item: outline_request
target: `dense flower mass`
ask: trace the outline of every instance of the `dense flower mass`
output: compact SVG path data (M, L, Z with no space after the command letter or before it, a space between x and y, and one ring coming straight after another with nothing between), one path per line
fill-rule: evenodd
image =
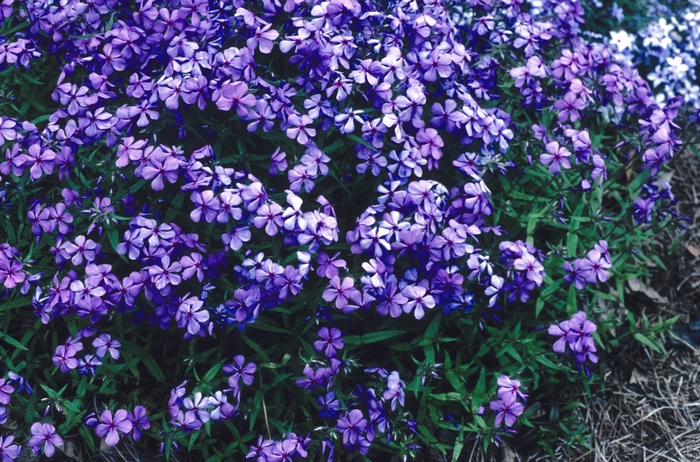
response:
M8 237L0 243L0 281L10 310L31 305L37 318L32 349L47 348L57 372L42 389L64 434L83 424L110 447L146 434L168 453L186 444L204 456L240 457L271 462L339 453L366 453L383 444L404 456L439 443L433 435L453 419L455 429L488 435L491 442L511 432L525 409L519 380L538 382L553 362L535 359L549 353L547 336L540 333L543 308L552 320L569 309L594 308L588 290L619 274L632 245L627 230L642 222L674 218L663 210L671 196L653 180L664 164L679 150L677 105L656 102L648 85L611 45L588 40L580 32L584 12L578 0L538 2L536 7L520 0L115 0L1 2L0 68L26 85L17 104L2 99L18 90L10 79L0 85L0 223ZM561 354L567 345L579 364L598 361L592 336L595 326L583 312L549 329ZM29 447L50 457L62 442L55 426L30 421ZM0 416L26 382L0 382ZM488 424L477 410L488 402L486 382L499 384ZM2 458L14 458L12 435L0 440ZM211 434L236 444L210 448ZM13 375L33 362L8 362Z

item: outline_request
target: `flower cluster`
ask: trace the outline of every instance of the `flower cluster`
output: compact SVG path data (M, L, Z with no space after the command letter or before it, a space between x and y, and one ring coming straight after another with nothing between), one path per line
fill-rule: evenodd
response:
M553 346L553 350L557 353L564 353L568 344L569 349L574 356L579 366L584 365L588 359L593 363L598 363L598 358L595 354L597 350L594 343L594 339L592 335L596 330L596 325L587 318L585 313L580 311L572 316L570 320L551 325L548 329L548 333L553 336L559 337ZM590 377L590 371L588 367L584 366L586 372Z
M504 422L506 427L511 427L515 424L517 417L521 415L524 411L524 406L519 400L525 401L528 397L519 388L521 382L504 375L497 378L498 390L498 399L491 401L489 405L491 410L495 412L496 416L494 426L499 428Z
M52 457L56 451L56 447L63 445L63 439L57 434L54 426L49 423L34 422L30 427L31 436L27 442L28 447L37 455L44 454L48 457ZM26 379L18 374L11 372L8 379L0 378L0 425L4 425L8 419L6 408L11 402L13 393L18 393L25 392L30 395L33 394L33 390L28 386ZM0 458L4 462L12 462L20 456L22 447L14 443L16 435L8 435L0 436Z
M263 432L257 418L264 389L279 387L304 405L269 410L278 422L298 421L301 429L273 440L265 411L268 439L260 438L247 457L259 461L279 461L339 450L368 454L372 446L396 439L407 454L418 449L414 404L406 401L406 389L445 388L438 367L454 390L439 390L447 402L476 387L458 345L466 341L502 373L526 368L527 359L541 353L545 341L505 342L504 331L523 332L533 321L530 310L518 309L565 279L578 290L607 281L614 272L607 244L596 231L568 250L591 249L586 257L562 264L557 242L586 220L612 232L635 226L622 215L599 221L607 211L601 199L615 170L629 165L654 177L679 148L676 104L658 104L646 82L611 45L583 38L583 10L579 0L545 0L537 9L519 0L441 1L334 0L284 1L149 0L141 2L1 1L0 12L7 35L0 38L0 68L30 86L40 82L46 102L0 103L1 175L0 226L7 230L7 243L0 243L0 281L12 299L29 294L39 324L68 340L50 345L58 390L77 376L86 389L91 375L101 375L129 387L141 381L171 391L167 407L155 400L114 404L106 389L95 392L94 415L65 417L67 427L81 419L111 446L127 434L137 441L154 420L152 434L166 441L195 443L216 422L243 414L249 431ZM559 325L558 353L567 343L581 363L596 357L589 326L578 317ZM491 403L498 425L512 426L524 409L518 381L500 377L499 399ZM639 199L632 187L626 190L637 222L647 221L660 194L648 187ZM61 440L49 424L41 424L28 444L50 456ZM381 341L405 355L378 357L369 345ZM507 343L535 349L503 355L487 346ZM242 386L260 387L253 400L242 400ZM360 365L380 379L358 378L353 371ZM234 345L240 352L229 365L222 357ZM91 336L92 353L79 356ZM184 388L192 376L198 380L190 393ZM1 443L14 453L10 436ZM553 319L565 309L553 304ZM14 92L11 78L0 86ZM571 337L577 324L582 338Z
M609 270L612 268L611 256L608 250L608 245L605 240L601 240L593 249L589 251L586 258L582 258L576 259L572 262L564 262L563 267L567 274L563 277L566 281L575 286L577 290L582 290L586 284L596 284L597 281L606 282L610 276Z

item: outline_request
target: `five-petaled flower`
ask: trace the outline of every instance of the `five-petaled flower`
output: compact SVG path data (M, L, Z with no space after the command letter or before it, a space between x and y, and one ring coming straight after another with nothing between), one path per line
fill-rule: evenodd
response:
M113 415L110 409L105 409L100 416L99 422L95 428L95 433L100 437L105 437L105 443L109 446L113 446L117 444L120 438L119 433L126 434L132 431L133 425L129 419L128 412L123 409L118 409Z
M55 433L55 427L48 423L40 423L36 422L31 427L31 433L32 435L28 443L36 455L42 452L48 457L52 457L54 455L56 446L61 446L63 443L62 437Z

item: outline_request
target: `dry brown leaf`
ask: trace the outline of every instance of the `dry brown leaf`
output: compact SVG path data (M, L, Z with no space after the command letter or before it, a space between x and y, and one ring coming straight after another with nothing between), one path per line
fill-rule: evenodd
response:
M639 372L637 369L633 369L629 382L631 384L643 384L647 382L648 380L648 376L644 374Z
M669 299L661 295L654 289L645 284L636 278L632 278L627 281L629 287L633 292L637 292L642 293L654 301L661 304L669 304Z
M694 258L698 258L700 255L700 249L692 245L688 244L686 244L685 247L691 255L693 255Z

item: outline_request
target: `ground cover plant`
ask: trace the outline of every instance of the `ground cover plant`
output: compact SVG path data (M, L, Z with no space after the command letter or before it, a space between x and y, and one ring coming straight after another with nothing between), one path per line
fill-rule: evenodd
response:
M18 458L22 447L51 457L67 438L80 438L92 449L132 440L145 451L187 454L197 460L286 461L297 458L334 460L350 453L369 460L385 457L424 459L435 454L458 460L468 449L485 450L534 429L545 451L563 434L570 443L586 443L575 398L562 408L548 408L547 396L566 385L582 389L605 375L604 351L634 339L656 349L664 348L654 336L674 320L658 325L608 313L598 300L624 301L623 282L646 272L645 243L658 227L677 224L671 191L658 174L682 144L676 134L680 100L661 107L635 69L616 58L616 47L580 34L584 11L578 1L543 2L536 7L521 1L303 1L24 1L3 0L0 51L1 232L0 263L3 377L0 384L1 453L4 462Z

